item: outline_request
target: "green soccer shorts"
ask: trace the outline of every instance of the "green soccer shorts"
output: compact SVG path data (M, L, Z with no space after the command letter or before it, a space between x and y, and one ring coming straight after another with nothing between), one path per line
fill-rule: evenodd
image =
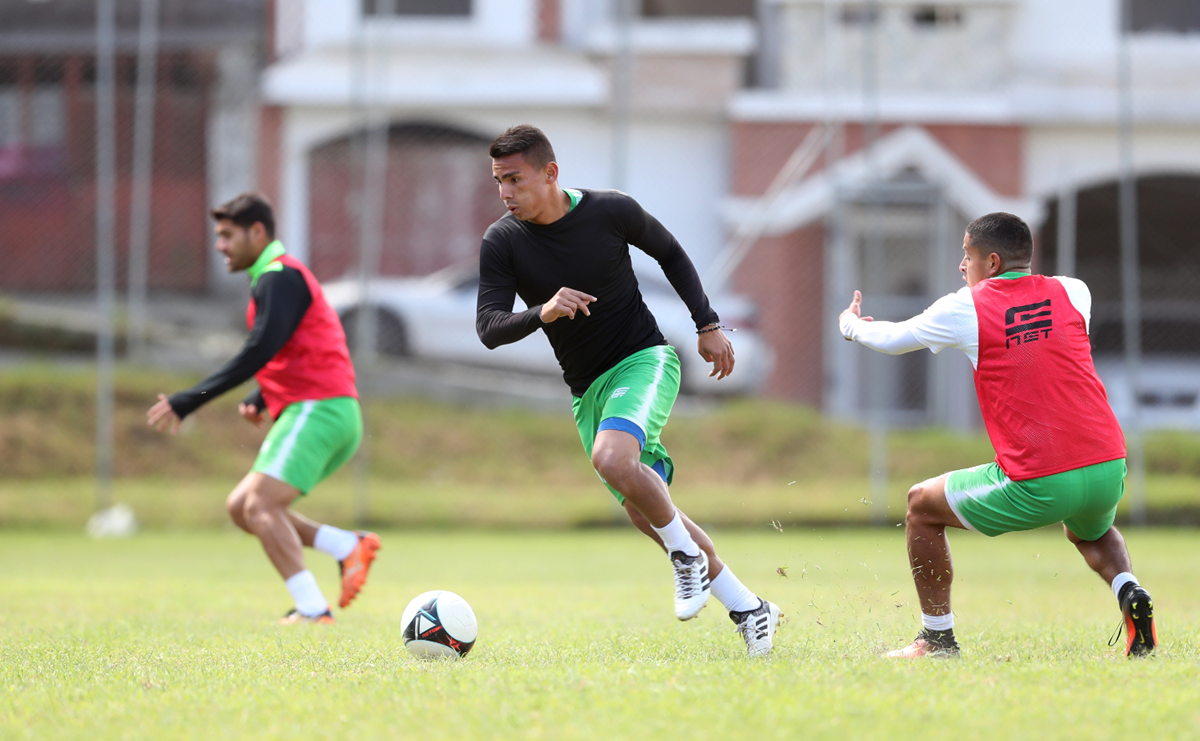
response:
M966 527L992 537L1009 532L1029 530L1061 522L1078 537L1090 541L1102 537L1113 524L1118 502L1123 496L1126 464L1123 458L1043 477L1013 482L995 462L951 472L946 480L945 493L951 508Z
M641 462L650 467L669 485L673 477L673 462L660 441L659 436L668 419L680 387L680 364L673 347L662 345L645 349L634 353L600 376L591 384L584 396L573 398L573 413L584 449L590 458L598 431L613 429L629 433L638 439L641 450ZM619 503L624 503L624 496L601 479Z
M262 473L299 489L302 494L306 494L319 483L329 476L353 456L362 438L362 417L358 401L352 397L337 397L323 400L297 402L287 406L275 421L261 447L251 471Z

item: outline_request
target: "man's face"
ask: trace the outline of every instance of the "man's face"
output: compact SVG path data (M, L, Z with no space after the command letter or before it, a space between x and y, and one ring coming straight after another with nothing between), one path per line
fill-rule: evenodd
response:
M557 166L552 162L539 169L528 163L521 152L499 158L493 159L493 176L498 185L500 198L508 209L518 220L537 222L538 218L548 206L552 204L556 192Z
M254 242L259 240L252 239L252 232L262 229L261 225L256 223L248 229L242 228L226 218L217 222L214 228L216 238L215 249L224 256L227 269L231 273L244 270L252 266L261 253L261 249L255 247Z
M959 269L963 273L965 282L969 287L973 287L982 280L993 277L995 269L999 268L999 258L994 252L986 256L981 255L979 250L971 245L969 236L964 236L963 248L964 256Z

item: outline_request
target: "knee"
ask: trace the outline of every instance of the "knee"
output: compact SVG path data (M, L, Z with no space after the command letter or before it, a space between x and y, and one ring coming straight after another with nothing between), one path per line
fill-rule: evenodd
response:
M243 521L249 529L253 529L256 523L268 516L273 508L267 498L251 490L244 495L240 512Z
M616 489L621 490L621 485L625 482L635 466L640 462L636 459L631 459L621 451L605 446L597 446L592 455L591 460L596 471L604 480Z
M226 509L232 520L236 523L240 523L244 519L245 499L245 492L239 488L232 492L228 497L226 501Z
M922 482L911 487L907 496L907 511L906 518L909 522L920 521L929 511L930 498L932 494L930 487L927 486L927 482Z

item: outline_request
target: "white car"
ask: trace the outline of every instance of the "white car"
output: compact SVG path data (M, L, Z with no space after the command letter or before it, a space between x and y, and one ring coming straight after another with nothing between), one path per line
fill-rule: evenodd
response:
M361 306L365 304L377 310L376 348L381 355L430 359L558 375L562 372L546 337L540 332L512 344L488 351L476 333L476 309L479 278L476 263L462 263L420 278L374 278L369 283L369 294L364 302L360 282L349 277L323 285L328 302L340 316L352 347ZM747 394L759 389L770 371L772 360L770 349L754 329L754 307L744 299L734 296L709 297L723 324L738 329L729 335L735 347L736 366L733 374L721 381L708 377L712 365L705 363L696 350L695 326L685 305L667 282L640 278L642 296L668 342L676 347L682 364L681 390L694 394ZM518 296L515 311L526 308Z
M1194 356L1152 357L1143 360L1139 374L1139 388L1137 392L1139 420L1143 429L1171 429L1194 430L1200 429L1200 369ZM1095 367L1105 386L1111 406L1122 425L1129 426L1134 411L1123 358L1110 355L1095 357Z

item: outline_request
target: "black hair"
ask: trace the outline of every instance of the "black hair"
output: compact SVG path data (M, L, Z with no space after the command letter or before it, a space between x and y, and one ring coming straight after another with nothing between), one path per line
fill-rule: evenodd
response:
M984 256L993 253L997 253L1005 264L1020 263L1028 264L1032 260L1033 250L1033 241L1030 228L1023 220L1013 214L1002 212L995 212L977 218L967 226L966 232L970 245L976 249Z
M275 235L275 220L270 202L261 194L253 192L246 192L211 210L209 215L215 220L229 220L243 229L248 229L255 223L262 223L269 238L273 240Z
M526 161L539 170L551 162L556 161L553 149L546 135L538 128L529 124L519 124L509 128L492 142L489 149L489 156L495 159L519 153L524 155Z

